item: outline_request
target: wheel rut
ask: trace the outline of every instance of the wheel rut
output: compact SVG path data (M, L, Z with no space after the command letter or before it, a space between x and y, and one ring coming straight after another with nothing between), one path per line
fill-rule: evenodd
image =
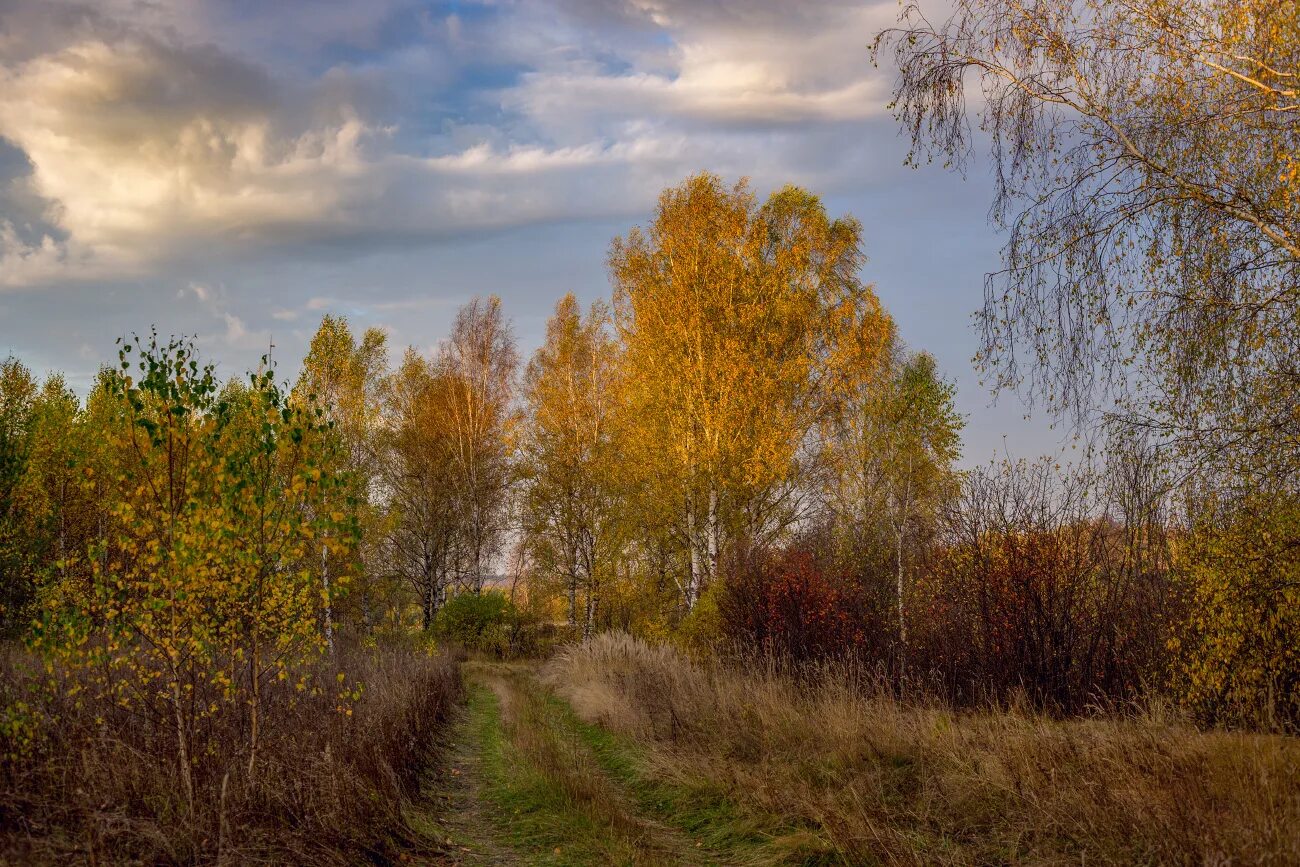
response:
M566 705L539 682L535 664L473 661L464 667L470 702L451 730L451 742L443 768L431 784L440 808L436 823L447 851L441 864L566 864L693 865L728 864L682 831L639 809L634 795L602 768L599 758L577 729Z

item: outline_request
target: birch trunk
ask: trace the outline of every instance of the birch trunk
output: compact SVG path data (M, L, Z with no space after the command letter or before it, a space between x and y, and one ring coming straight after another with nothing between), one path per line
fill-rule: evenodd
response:
M328 652L333 655L335 650L332 614L332 603L328 564L328 547L322 542L321 559L322 577L325 600L324 619L324 626Z

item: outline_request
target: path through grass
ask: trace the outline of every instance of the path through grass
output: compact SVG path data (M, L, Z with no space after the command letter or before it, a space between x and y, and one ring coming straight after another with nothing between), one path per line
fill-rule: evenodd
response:
M431 789L441 798L436 818L429 821L429 832L447 844L447 863L570 865L736 865L761 863L761 833L729 813L726 803L658 785L645 775L634 749L599 727L582 723L568 706L539 683L532 664L470 662L465 667L468 697L466 710L453 731L448 764Z

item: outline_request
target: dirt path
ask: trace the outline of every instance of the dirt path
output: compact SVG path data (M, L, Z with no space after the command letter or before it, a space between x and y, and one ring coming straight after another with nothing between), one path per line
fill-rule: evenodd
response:
M434 823L450 853L442 864L553 864L698 865L727 863L684 832L642 812L625 786L606 772L566 706L538 682L534 665L515 663L470 662L465 667L468 695L467 707L454 728L447 764L429 786L440 802Z
M501 843L495 830L497 822L484 800L483 746L471 721L469 708L461 708L453 724L444 761L426 783L431 803L428 811L416 818L416 825L425 836L434 840L444 853L425 862L431 865L511 865L528 863L513 849Z

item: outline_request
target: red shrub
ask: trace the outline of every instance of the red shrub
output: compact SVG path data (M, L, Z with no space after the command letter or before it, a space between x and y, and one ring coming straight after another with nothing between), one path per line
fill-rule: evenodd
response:
M954 697L1000 696L1021 688L1038 704L1076 713L1095 700L1129 697L1138 691L1144 680L1157 676L1168 602L1163 573L1135 560L1119 529L1105 521L1079 521L1049 528L981 533L969 541L937 549L916 582L914 645L909 649L917 664L942 676Z
M863 651L879 634L866 606L860 581L854 576L829 567L806 547L797 545L771 554L751 554L733 559L725 577L726 582L720 604L724 630L732 640L748 648L761 648L795 663Z

